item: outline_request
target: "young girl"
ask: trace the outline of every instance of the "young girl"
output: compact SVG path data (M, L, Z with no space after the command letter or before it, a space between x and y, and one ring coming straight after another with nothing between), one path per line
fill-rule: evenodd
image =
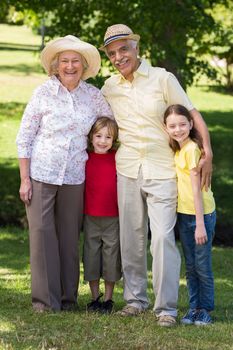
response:
M201 189L200 175L197 171L198 162L203 151L201 139L197 131L194 127L194 122L188 110L183 105L172 105L165 110L164 118L164 122L168 133L170 137L170 145L175 153L175 160L178 182L178 224L181 241L185 258L187 283L189 294L189 309L180 322L184 324L206 325L213 322L209 313L214 309L214 283L212 269L212 265L211 250L216 220L215 205L213 195L210 189Z
M98 119L92 128L89 134L89 144L92 150L89 154L89 158L86 164L85 204L84 233L84 279L88 281L92 296L92 301L87 306L87 310L104 313L111 313L113 306L112 296L115 282L121 278L121 267L120 254L119 231L117 196L117 182L115 160L116 151L112 149L113 145L116 141L118 134L117 124L113 120L103 117ZM104 302L100 302L100 298L104 295L99 293L99 285L101 276L103 277L105 284Z

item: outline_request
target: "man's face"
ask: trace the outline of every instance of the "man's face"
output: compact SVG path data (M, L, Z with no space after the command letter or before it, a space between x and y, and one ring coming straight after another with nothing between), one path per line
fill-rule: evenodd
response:
M132 81L133 79L133 74L137 69L140 63L140 62L137 56L138 54L138 49L135 45L134 47L134 42L133 42L129 40L118 40L107 45L106 50L107 55L111 62L114 66L127 80Z

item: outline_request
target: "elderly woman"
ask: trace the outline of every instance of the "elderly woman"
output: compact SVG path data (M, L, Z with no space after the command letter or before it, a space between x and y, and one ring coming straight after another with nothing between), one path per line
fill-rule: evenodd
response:
M75 310L77 306L77 292L79 280L79 250L78 245L83 213L83 189L84 189L87 137L92 125L99 116L112 116L110 108L98 89L84 81L89 77L93 77L98 73L100 66L100 55L95 47L73 36L69 35L49 43L43 50L41 56L41 62L50 77L47 81L36 89L25 110L17 138L21 182L20 189L20 199L25 202L30 234L30 257L32 281L32 303L34 310L41 312L47 310Z

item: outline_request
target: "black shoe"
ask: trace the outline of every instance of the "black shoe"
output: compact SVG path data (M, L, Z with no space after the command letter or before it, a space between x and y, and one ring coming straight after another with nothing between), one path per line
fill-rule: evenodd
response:
M108 300L103 302L102 304L101 311L99 311L103 314L108 314L112 313L113 307L114 302L110 299Z
M78 310L78 306L77 303L69 302L63 302L61 308L62 311L70 312L74 312Z
M98 300L101 300L99 299L103 296L102 292L96 300L92 300L91 302L87 304L87 311L90 312L97 312L101 311L102 306L102 302Z

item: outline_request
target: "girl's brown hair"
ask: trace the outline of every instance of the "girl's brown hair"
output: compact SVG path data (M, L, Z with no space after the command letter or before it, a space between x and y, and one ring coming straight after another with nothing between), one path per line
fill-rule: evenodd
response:
M118 128L117 123L113 120L107 117L99 117L93 125L88 135L88 149L91 151L93 151L93 144L92 146L93 135L99 132L102 128L107 127L109 133L113 138L113 145L111 149L117 149L118 145L117 141L118 137Z
M189 122L193 122L193 126L191 130L189 135L190 139L197 143L197 144L203 152L203 148L202 137L194 126L194 121L190 113L187 109L187 108L182 105L178 104L173 104L175 105L170 105L166 110L164 114L164 123L166 126L167 119L169 115L174 114L182 115L186 117ZM173 151L175 152L180 149L180 147L179 143L175 140L170 138L169 144Z

